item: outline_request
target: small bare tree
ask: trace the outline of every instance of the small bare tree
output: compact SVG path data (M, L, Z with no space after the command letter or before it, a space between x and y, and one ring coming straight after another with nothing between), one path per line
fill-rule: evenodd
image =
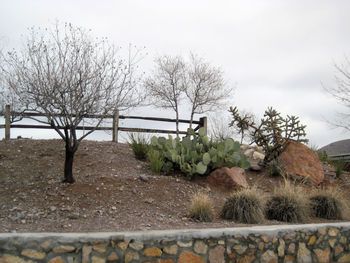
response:
M350 108L350 61L346 56L344 63L339 65L337 63L335 66L337 73L335 76L336 84L335 86L327 87L324 86L324 90L332 96L344 106ZM350 131L350 113L340 113L341 117L335 120L329 121L330 124L336 127L344 128L345 130Z
M100 40L91 38L86 30L67 24L61 25L57 24L53 30L47 29L43 30L32 28L25 46L21 52L12 52L7 54L4 69L7 84L25 106L27 111L45 113L45 119L36 119L37 121L48 124L56 131L65 142L65 149L64 182L73 183L73 163L74 155L81 141L94 131L103 122L103 115L111 114L117 109L122 110L135 106L139 103L138 96L139 92L136 85L135 64L139 54L129 55L129 59L123 60L117 56L117 50L104 39ZM79 137L76 131L77 126L81 123L84 117L97 114L102 115L96 122L93 129Z
M179 106L182 99L182 94L186 87L185 68L185 64L181 57L161 56L155 59L156 67L153 73L150 77L146 79L145 84L146 89L149 96L153 104L160 107L165 108L169 108L175 111L176 119L176 128L177 136L179 133Z
M2 72L0 71L0 111L1 115L5 115L5 109L6 105L11 105L10 119L10 123L13 123L22 120L22 114L25 110L25 108L21 103L18 96L13 92L9 89L8 85L6 85L5 77L1 75Z
M208 127L209 131L209 134L212 140L217 141L222 141L228 138L233 138L235 134L233 128L229 126L230 121L231 121L228 116L221 117L222 113L220 113L220 116L217 115L209 117L209 123Z
M223 72L220 68L212 66L207 62L203 59L191 53L190 56L190 60L187 66L187 76L188 80L185 92L191 104L190 127L191 129L193 120L194 114L200 114L211 111L215 109L220 108L224 103L226 99L230 98L233 91L233 87L228 87L225 82L223 76Z

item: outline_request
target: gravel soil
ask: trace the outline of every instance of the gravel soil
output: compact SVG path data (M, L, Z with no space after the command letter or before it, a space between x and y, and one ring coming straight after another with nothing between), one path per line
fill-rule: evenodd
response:
M75 155L73 172L76 180L75 184L63 184L64 144L63 140L27 140L18 140L0 141L0 232L92 232L127 231L166 229L201 228L227 227L248 226L234 222L222 220L218 216L226 198L231 193L210 187L203 178L197 178L191 181L187 180L181 175L164 176L151 173L148 163L136 160L128 145L109 142L83 141ZM207 192L214 202L214 209L216 216L213 222L205 223L191 221L187 216L191 196L198 191ZM260 191L271 192L274 186L281 182L282 178L272 178L267 176L262 172L255 172L249 171L247 175L248 183L257 185ZM347 173L337 180L332 169L325 167L326 173L325 185L330 185L338 187L344 192L346 200L350 201L350 177ZM309 218L306 223L315 222L331 222L329 221ZM280 222L265 220L261 224L281 224Z

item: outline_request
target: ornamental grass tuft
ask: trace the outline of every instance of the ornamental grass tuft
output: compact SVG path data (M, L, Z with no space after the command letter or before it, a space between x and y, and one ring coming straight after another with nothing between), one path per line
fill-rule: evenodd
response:
M230 197L228 197L222 209L221 213L221 217L225 219L237 221L243 223L253 224L254 223L258 223L262 221L264 217L263 212L263 204L261 196L258 192L256 186L251 188L243 189L233 193Z
M193 195L191 199L191 203L189 209L189 217L194 220L204 222L208 222L212 221L214 217L212 209L213 202L212 201L208 195L202 192L198 192Z
M308 210L306 194L304 189L295 185L286 180L285 178L284 183L275 188L272 196L267 200L265 208L265 214L268 220L274 220L286 222L302 222L305 220L305 216L308 214Z

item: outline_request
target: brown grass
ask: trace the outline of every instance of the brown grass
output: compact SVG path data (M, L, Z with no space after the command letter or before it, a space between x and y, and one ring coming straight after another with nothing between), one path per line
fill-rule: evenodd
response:
M326 219L344 219L344 211L348 211L348 207L345 199L339 188L330 187L325 189L316 189L311 192L310 197L310 208L313 216Z
M209 196L206 194L202 192L198 192L193 195L191 199L191 203L189 209L189 217L195 220L203 222L208 222L212 221L214 217L212 209L213 203Z
M250 187L252 188L243 189L239 191L235 192L227 199L221 212L221 216L225 219L234 220L243 223L247 223L251 224L254 223L259 223L264 219L263 210L263 203L261 198L262 196L258 191L256 187Z
M266 203L265 212L266 217L271 220L275 220L287 222L303 222L308 214L308 206L307 197L304 188L297 186L286 179L285 178L284 182L274 189L273 195L270 197Z

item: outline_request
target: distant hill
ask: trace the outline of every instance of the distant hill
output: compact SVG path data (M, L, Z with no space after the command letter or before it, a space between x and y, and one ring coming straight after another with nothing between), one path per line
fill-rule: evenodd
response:
M337 141L329 144L321 148L320 150L325 151L326 151L327 155L334 155L341 154L350 153L350 139L346 139L346 140Z

